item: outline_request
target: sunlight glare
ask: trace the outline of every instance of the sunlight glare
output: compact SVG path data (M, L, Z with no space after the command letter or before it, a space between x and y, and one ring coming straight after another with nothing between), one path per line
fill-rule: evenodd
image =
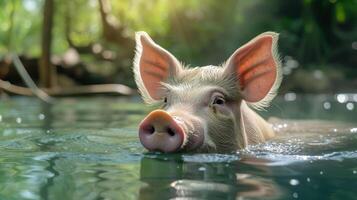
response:
M339 103L343 103L347 102L348 98L347 100L347 95L343 94L338 94L336 97L336 98Z
M346 106L347 110L348 110L352 111L354 108L354 104L350 102L346 104Z
M331 103L329 102L325 102L324 101L323 106L325 110L329 110L331 107Z
M21 122L22 124L22 119L19 117L16 118L16 123L20 124Z
M296 93L290 92L288 94L287 92L284 96L285 101L295 101L296 99Z
M290 185L295 186L299 184L299 181L296 179L292 179L289 181Z
M40 120L44 120L45 119L45 115L41 113L38 115L38 119Z
M37 5L36 1L32 0L25 0L23 1L24 5L23 3L25 9L28 11L32 12L37 10Z

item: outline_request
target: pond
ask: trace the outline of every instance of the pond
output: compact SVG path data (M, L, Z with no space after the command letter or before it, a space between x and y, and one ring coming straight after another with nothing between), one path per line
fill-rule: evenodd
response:
M276 138L263 144L255 145L231 154L175 154L147 153L138 141L137 126L140 121L152 108L143 105L138 97L123 98L103 97L58 98L54 105L45 104L34 98L22 97L14 97L0 102L0 199L12 200L17 199L183 199L351 199L357 199L357 95L350 94L302 96L291 93L275 98L272 106L266 111L260 112L264 117L274 116L273 123L278 133ZM318 118L327 121L317 121Z

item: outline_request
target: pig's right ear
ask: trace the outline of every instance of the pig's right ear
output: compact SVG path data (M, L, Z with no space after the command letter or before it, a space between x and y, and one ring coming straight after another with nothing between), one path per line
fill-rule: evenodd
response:
M260 109L268 106L271 101L275 96L282 80L281 67L281 63L277 51L278 34L273 32L266 32L256 37L233 53L226 63L225 73L229 75L233 74L239 88L242 98L247 101L249 105L255 108Z
M155 43L149 36L146 32L136 32L136 52L134 60L134 74L136 83L141 94L143 98L146 103L153 103L163 98L163 92L161 83L172 77L176 76L182 69L182 68L179 62L174 56L164 49Z

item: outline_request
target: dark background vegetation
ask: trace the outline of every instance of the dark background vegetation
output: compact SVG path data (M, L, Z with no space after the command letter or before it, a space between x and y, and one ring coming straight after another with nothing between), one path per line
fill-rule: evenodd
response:
M166 0L18 0L0 1L0 76L3 89L6 81L16 85L24 85L13 65L10 53L17 52L31 76L40 86L50 88L68 88L83 85L117 83L135 87L131 70L134 53L134 32L140 30L148 32L156 42L171 52L181 61L192 66L217 65L225 61L234 50L255 36L266 31L280 32L279 50L283 64L284 81L280 92L315 93L357 92L357 0L248 0L227 0L223 1L211 0L198 1L194 0L174 1Z

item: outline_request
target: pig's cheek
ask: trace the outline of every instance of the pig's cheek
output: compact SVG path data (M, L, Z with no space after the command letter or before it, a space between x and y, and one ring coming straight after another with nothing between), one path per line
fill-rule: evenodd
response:
M212 108L213 113L216 115L224 117L229 117L231 114L230 109L228 107L219 105L213 105Z

